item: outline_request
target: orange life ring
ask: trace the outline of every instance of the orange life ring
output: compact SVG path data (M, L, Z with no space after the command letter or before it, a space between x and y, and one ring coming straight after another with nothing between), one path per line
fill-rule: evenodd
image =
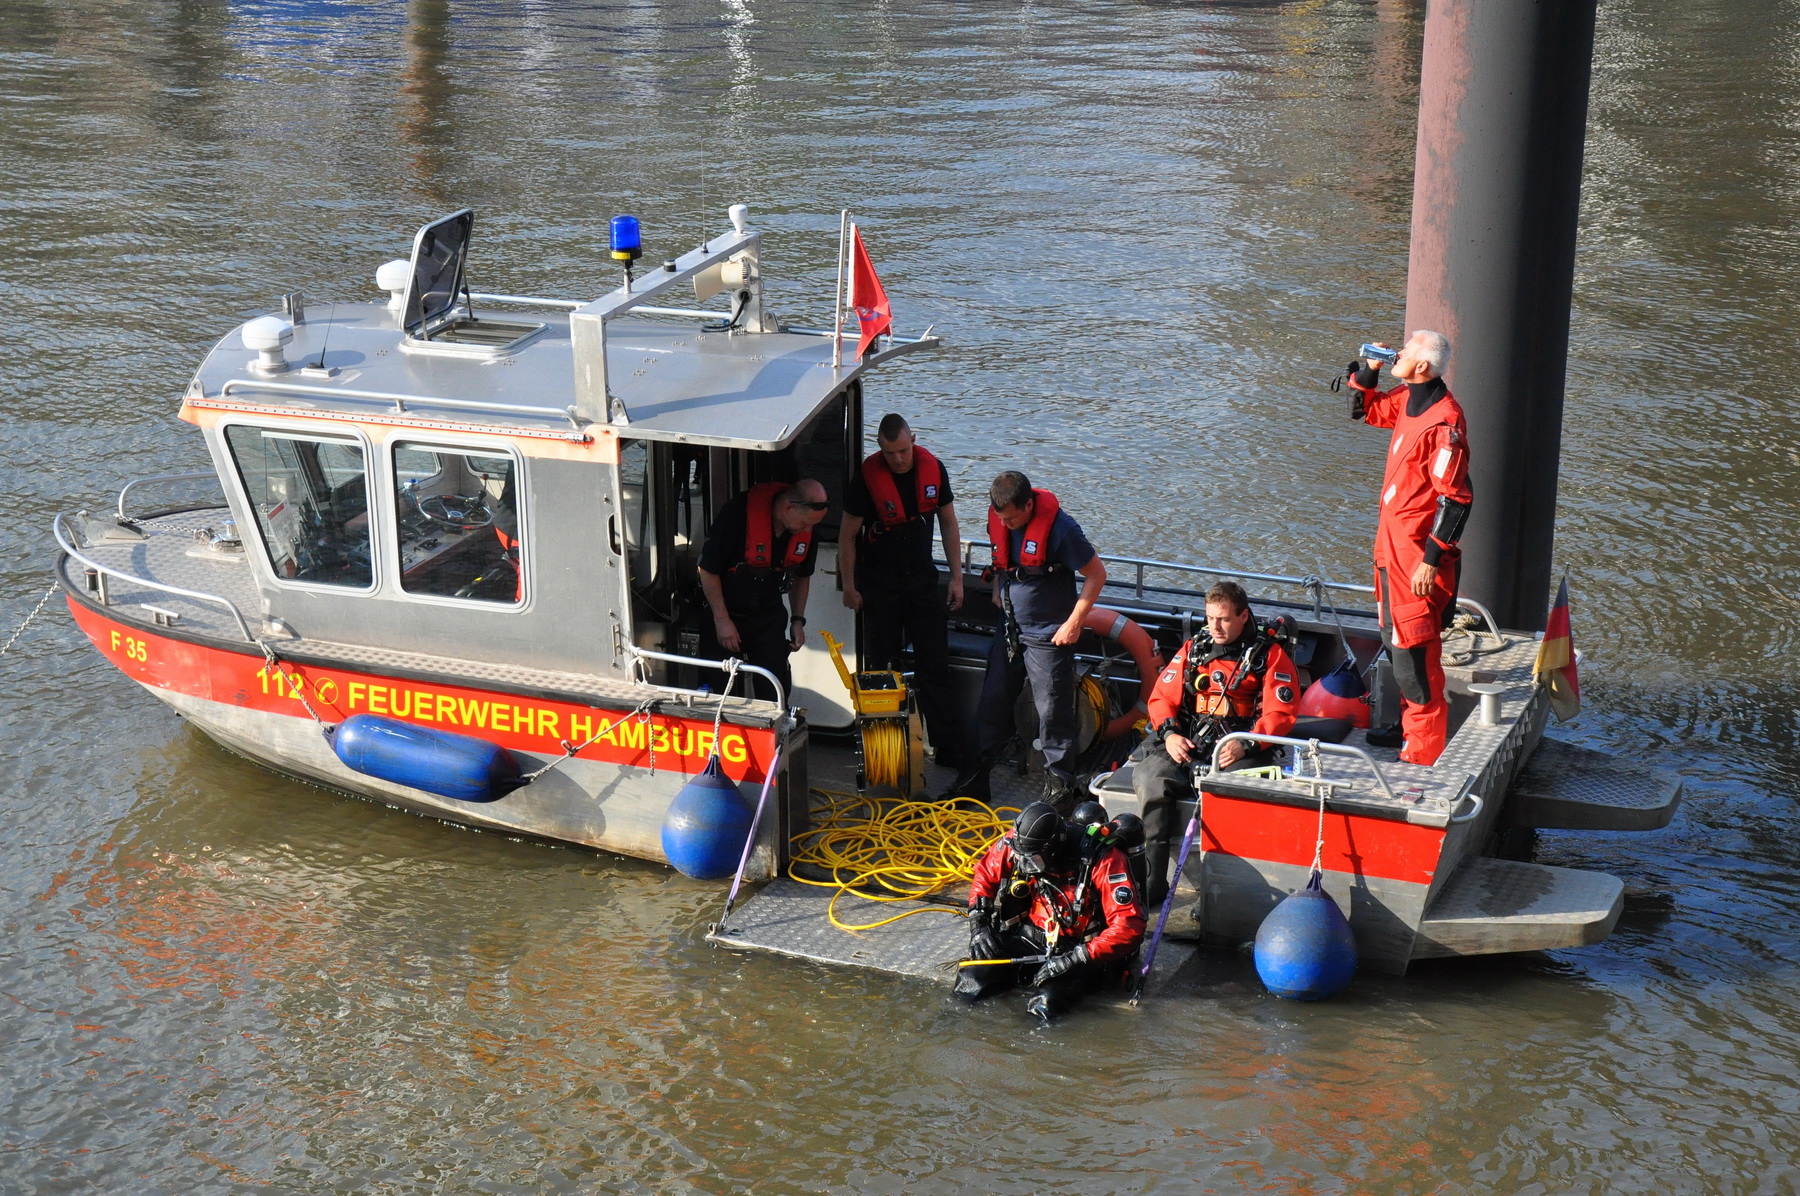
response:
M1120 643L1132 656L1140 676L1140 697L1132 708L1110 722L1103 731L1106 739L1116 739L1127 733L1147 711L1147 703L1163 664L1150 635L1126 616L1110 609L1095 606L1088 612L1083 625L1088 631Z

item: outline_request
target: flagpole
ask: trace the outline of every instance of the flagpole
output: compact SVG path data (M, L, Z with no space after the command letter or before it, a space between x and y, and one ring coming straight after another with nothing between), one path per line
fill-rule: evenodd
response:
M834 319L833 364L834 370L841 367L842 332L843 319L844 265L846 252L848 223L846 208L840 214L840 240L835 281L837 290Z
M856 311L858 301L857 286L856 252L861 240L857 222L850 222L846 269L847 283L846 293L847 310ZM859 361L862 318L858 311L859 339Z

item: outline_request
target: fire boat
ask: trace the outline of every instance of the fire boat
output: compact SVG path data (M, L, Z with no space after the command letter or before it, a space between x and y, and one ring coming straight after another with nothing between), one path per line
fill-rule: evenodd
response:
M803 876L797 855L827 801L916 802L945 787L900 675L858 672L858 618L838 600L837 522L846 485L866 453L865 384L876 366L939 345L931 334L882 336L865 355L845 354L840 327L791 325L774 314L748 209L734 204L727 229L684 254L634 273L636 221L611 243L625 282L593 300L473 292L467 278L475 215L461 210L417 230L410 257L381 265L364 300L320 301L295 293L217 341L181 396L180 417L200 430L210 470L126 480L106 509L57 515L58 573L73 619L103 656L219 744L267 767L327 788L468 827L582 846L669 866L684 794L703 776L742 794L758 815L719 846L757 892L713 930L713 942L949 981L968 939L959 917L911 918L878 931L843 931L824 915L833 890ZM1361 966L1399 974L1417 959L1583 946L1606 937L1620 914L1624 886L1612 876L1511 858L1532 829L1648 830L1667 824L1681 796L1679 779L1546 736L1548 696L1534 674L1537 637L1503 628L1466 599L1445 650L1453 737L1432 767L1402 763L1346 723L1297 725L1284 768L1260 777L1214 771L1202 782L1199 841L1181 876L1170 938L1236 948L1319 861L1326 890L1348 917ZM1365 586L1282 572L1104 555L1110 581L1079 651L1086 780L1111 813L1136 810L1125 758L1154 672L1202 622L1206 586L1228 577L1249 585L1258 615L1288 618L1303 684L1348 671L1366 678L1372 721L1392 721L1399 702ZM816 530L817 571L808 641L793 657L793 691L753 697L747 664L701 658L697 557L717 511L750 486L802 477L826 484L832 512ZM996 625L978 539L956 560L970 597L952 623L953 672L971 711ZM995 771L995 806L1019 805L1036 794L1028 699L1013 759ZM954 886L909 903L953 914L962 898Z

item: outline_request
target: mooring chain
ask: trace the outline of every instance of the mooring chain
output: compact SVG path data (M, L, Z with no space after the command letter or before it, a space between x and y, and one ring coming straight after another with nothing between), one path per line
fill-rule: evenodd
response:
M264 653L268 668L287 688L287 692L299 701L318 726L322 734L329 740L332 734L332 726L320 717L306 696L303 677L297 679L289 674L281 667L282 663L272 647L267 641L258 639L257 643Z
M579 745L572 744L569 740L561 740L564 755L549 762L540 768L522 776L521 783L528 784L570 759L617 727L640 715L648 716L652 711L652 707L660 700L658 696L651 696L644 699L637 707L602 726ZM652 743L651 749L653 754L653 736L648 736Z
M0 657L4 657L24 633L42 610L59 587L59 583L53 580L36 605L3 646L0 646Z

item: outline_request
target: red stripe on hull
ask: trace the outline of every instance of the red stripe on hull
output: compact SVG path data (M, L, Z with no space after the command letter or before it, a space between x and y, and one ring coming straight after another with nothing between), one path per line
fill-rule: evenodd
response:
M1439 861L1445 830L1392 820L1331 812L1325 814L1322 865L1325 870L1417 884L1430 885ZM1206 792L1204 796L1201 840L1204 851L1307 868L1311 864L1318 827L1318 810L1257 801Z
M283 662L282 669L326 721L334 724L362 712L479 737L508 748L560 756L564 740L581 743L619 715L579 704L385 677L377 674ZM145 686L240 707L302 718L309 717L298 695L283 677L271 673L262 658L159 636L144 626L113 621L70 598L71 615L99 652L126 674ZM702 771L712 751L712 720L675 718L660 714L623 721L580 752L579 759L648 768L692 774ZM722 725L719 752L726 773L735 781L761 782L775 751L773 730Z

